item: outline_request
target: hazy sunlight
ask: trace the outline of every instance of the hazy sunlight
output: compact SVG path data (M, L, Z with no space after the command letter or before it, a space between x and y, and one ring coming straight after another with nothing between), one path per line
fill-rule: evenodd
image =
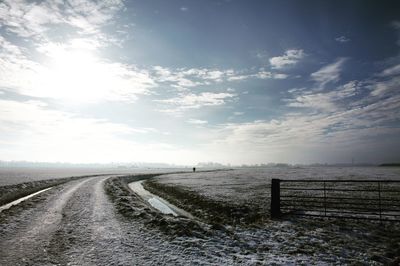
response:
M38 73L35 86L36 90L44 95L65 100L83 102L92 102L107 97L114 82L115 78L114 74L108 65L100 60L92 51L81 49L65 49L61 47L57 47L49 52L49 63Z

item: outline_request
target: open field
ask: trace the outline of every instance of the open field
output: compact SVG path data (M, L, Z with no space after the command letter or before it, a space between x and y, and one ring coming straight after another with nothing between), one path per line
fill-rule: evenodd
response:
M201 198L210 200L228 205L255 210L262 216L268 215L270 206L270 189L271 179L275 178L286 179L313 179L317 180L330 179L383 179L400 180L400 168L372 167L271 167L267 168L241 169L211 172L201 172L181 174L173 174L160 176L147 183L150 190L158 185L162 185L164 189L172 188L177 193L186 191L188 196L197 195ZM216 209L216 216L220 212ZM163 196L168 198L168 193Z
M159 173L118 176L108 176L104 175L67 179L55 184L53 188L18 205L0 213L0 264L9 263L16 265L36 264L107 265L113 264L126 265L267 265L271 264L366 265L397 265L400 260L400 223L328 219L307 219L294 217L272 220L269 216L269 185L271 177L298 176L307 177L311 173L338 178L372 178L376 173L381 178L394 179L400 169L388 168L301 168L272 168L268 169L244 169L225 171L166 174ZM143 179L145 188L194 215L194 219L180 216L164 215L153 208L143 199L129 189L128 184ZM22 184L17 184L14 189L21 188ZM42 185L50 181L38 181Z
M229 237L247 246L234 255L246 261L252 260L261 263L267 263L274 260L284 263L288 262L305 263L317 262L324 263L351 264L355 263L374 264L378 265L396 263L400 260L400 223L383 223L368 221L290 217L285 217L280 220L273 220L269 219L270 195L270 183L272 178L291 179L321 179L392 179L399 180L400 168L357 167L351 168L324 167L274 168L260 169L241 169L230 171L226 171L164 175L156 177L145 182L145 187L152 192L165 198L174 204L189 211L199 219L225 232Z
M138 173L136 174L149 173L163 173L183 171L188 169L160 168L161 169L154 168L60 168L52 167L48 168L44 167L34 167L36 168L28 167L0 167L0 187L2 186L13 185L27 182L38 181L76 176L83 176L105 174L131 174Z

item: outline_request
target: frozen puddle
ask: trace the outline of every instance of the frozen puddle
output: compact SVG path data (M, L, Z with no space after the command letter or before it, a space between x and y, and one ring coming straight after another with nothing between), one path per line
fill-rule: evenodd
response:
M2 212L4 210L8 209L13 206L18 204L32 197L48 190L52 188L53 187L49 187L49 188L44 189L29 195L18 199L2 206L0 206L0 212Z
M128 185L130 189L141 197L146 201L154 208L165 214L171 214L175 216L184 216L193 219L193 216L189 213L181 209L161 198L144 189L142 185L143 179L142 181L138 181L130 183Z

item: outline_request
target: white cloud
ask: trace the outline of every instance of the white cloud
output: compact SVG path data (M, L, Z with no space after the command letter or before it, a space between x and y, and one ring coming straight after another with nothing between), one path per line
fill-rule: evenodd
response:
M255 77L261 79L285 79L289 77L289 75L280 73L275 73L264 71L263 70L253 75Z
M45 103L38 101L26 101L0 100L0 137L2 144L0 148L0 160L22 160L47 161L51 162L60 161L80 163L120 161L125 162L139 161L177 163L193 163L199 155L194 152L160 141L158 136L155 141L148 135L160 133L151 128L136 128L124 124L111 122L107 120L80 116L76 114L51 109ZM143 136L147 137L144 141Z
M159 82L167 82L178 88L182 90L189 87L195 87L204 84L202 81L195 81L191 79L189 79L185 72L176 72L168 68L157 66L153 67L153 68L155 76L153 77Z
M340 73L342 70L344 64L347 59L345 58L338 58L334 63L327 65L323 67L317 71L311 74L311 78L315 81L319 83L321 87L323 87L327 84L331 82L336 82L340 80Z
M188 8L183 6L179 8L181 9L180 10L183 12L189 11L188 10Z
M393 66L389 68L383 70L379 75L379 76L384 77L396 75L400 75L400 64Z
M157 85L148 72L129 65L109 62L97 56L92 50L96 47L96 43L87 42L80 39L63 44L49 43L39 46L37 50L47 55L48 61L42 64L32 61L26 57L20 48L9 43L4 38L0 38L0 87L22 94L37 97L43 97L67 100L88 102L109 101L134 101L140 94L148 94L150 89Z
M276 73L278 74L274 74L274 78L277 79L285 79L289 77L289 75L280 73Z
M208 123L209 122L205 120L195 119L190 119L186 121L189 122L187 123L198 125L204 125Z
M0 26L7 32L16 34L30 41L34 48L30 47L24 47L25 43L21 42L16 45L0 35L0 88L29 96L86 102L113 101L134 101L138 95L148 94L151 88L157 86L156 82L152 79L149 72L132 65L113 62L100 57L99 49L110 43L118 44L119 40L102 32L102 27L111 24L116 13L123 8L123 0L98 1L84 0L50 1L6 0L0 3ZM75 38L67 39L64 33L67 28ZM59 40L54 43L53 38Z
M251 77L251 75L239 75L235 76L232 76L227 79L230 81L236 81L245 80Z
M285 79L289 77L289 75L280 73L275 73L263 70L263 68L256 73L255 74L237 75L233 75L229 77L228 76L228 81L240 81L249 79L253 78L260 79Z
M184 108L199 108L205 106L211 106L222 105L226 103L226 99L232 98L236 96L236 94L228 93L220 93L205 92L198 94L193 94L191 93L183 95L179 97L163 100L158 100L158 102L163 102L182 106Z
M23 53L23 50L19 47L11 43L4 38L0 36L0 86L4 89L10 89L22 90L22 88L30 88L32 84L32 77L35 75L36 71L40 71L42 69L41 65L28 59Z
M199 79L204 82L207 81L212 81L217 83L223 81L228 77L235 75L235 71L231 69L224 70L201 68L203 69L195 68L191 68L189 69L178 69L177 71L178 75L181 75L187 77L195 78Z
M345 43L350 41L350 39L345 36L340 36L334 39L336 40L336 41L341 43Z
M99 132L94 135L105 134L129 134L137 132L136 130L124 125L111 123L104 120L85 118L80 118L68 113L49 109L46 103L39 101L32 101L34 100L20 102L11 100L0 100L0 118L3 125L8 123L7 130L13 130L22 126L27 127L26 130L27 134L44 133L56 136L70 137L79 136L79 137L86 136L90 138L95 132ZM57 134L51 134L57 131Z
M331 92L332 93L334 93L335 97L335 99L342 99L348 97L354 96L355 95L360 91L363 84L363 82L355 81L351 81L341 86L336 90Z
M280 69L284 68L288 66L292 66L298 63L305 55L304 51L300 49L296 50L297 49L290 49L285 52L284 55L270 58L269 61L270 63L272 68L276 69Z
M45 1L41 3L30 3L27 1L20 1L4 0L0 5L0 23L9 31L17 34L23 37L28 37L34 35L41 35L48 30L47 24L52 24L61 23L63 20L60 14L57 6Z
M123 2L119 0L108 1L70 0L64 2L47 0L43 1L11 0L4 0L0 5L0 23L5 26L8 31L15 33L23 37L30 37L43 38L51 27L62 24L68 25L79 29L82 33L91 34L98 34L101 27L110 22L115 13L123 7Z
M400 116L400 96L396 96L361 106L357 104L351 108L339 109L334 112L325 110L321 112L289 113L279 118L268 120L260 120L242 123L232 123L220 125L213 133L215 139L207 146L212 151L223 151L227 156L231 156L241 162L245 159L267 161L293 161L306 162L319 161L319 153L327 155L339 154L339 160L351 150L361 149L377 143L373 140L377 138L386 139L390 143L400 133L400 129L386 125L397 121ZM246 154L246 158L238 156L234 157L234 151ZM325 150L332 151L327 154ZM350 83L347 87L352 86Z
M199 94L187 93L182 94L177 97L161 100L153 100L156 102L167 105L169 107L160 111L174 114L179 114L184 111L190 109L196 109L208 106L217 106L224 105L228 102L236 97L237 95L233 93L220 93L204 92Z
M371 96L382 97L388 96L388 95L392 94L397 91L400 85L400 78L399 76L395 76L391 78L386 80L381 81L377 81L375 80L368 82L371 83L367 86L371 91Z
M195 87L203 85L209 85L213 83L219 83L223 82L247 80L252 78L259 79L284 79L288 78L288 75L280 73L275 73L266 71L262 68L255 73L247 73L250 71L239 71L231 69L219 70L221 69L193 68L184 68L174 69L158 66L153 67L154 77L157 82L163 82L168 83L172 86L177 88L181 91L191 87Z
M231 72L229 70L224 72L224 71L217 70L214 70L206 72L206 74L202 76L204 79L213 80L219 82L221 82L223 77L226 75L230 75Z
M319 93L315 94L311 94L307 95L308 94L298 96L293 100L291 100L288 104L288 106L293 107L300 107L313 108L319 110L336 111L336 106L331 98L329 94Z
M291 107L295 107L312 108L317 110L322 111L334 112L339 110L340 105L343 105L343 100L350 97L354 96L360 89L360 82L355 81L351 81L337 88L326 92L314 92L307 90L294 90L288 91L295 96L294 99L286 99L287 105Z
M222 130L226 132L225 138L223 142L230 145L236 145L252 147L256 149L268 147L272 148L273 146L290 145L299 141L299 139L305 139L307 134L308 136L315 135L316 131L314 127L306 127L299 131L301 127L300 125L304 124L308 120L304 117L289 117L281 121L275 120L268 121L260 120L252 122L240 123L231 123L224 126Z

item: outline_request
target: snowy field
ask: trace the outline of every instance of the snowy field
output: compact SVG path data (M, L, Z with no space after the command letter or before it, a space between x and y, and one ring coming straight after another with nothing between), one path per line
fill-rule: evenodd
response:
M237 169L229 171L205 172L201 172L182 174L173 174L160 176L155 179L158 183L166 185L179 186L216 201L221 201L239 205L246 205L263 209L269 211L270 184L272 178L287 179L315 179L319 180L328 179L379 179L400 180L400 167L269 167L267 168L243 169Z
M237 169L229 171L203 172L180 174L169 174L157 177L144 183L146 188L190 212L195 216L221 230L221 235L211 237L207 244L220 251L221 257L231 256L239 265L268 264L275 263L280 264L359 265L386 265L400 262L400 223L386 222L380 223L375 221L365 220L327 219L305 218L293 216L275 220L269 218L270 198L270 184L272 178L292 179L381 179L400 180L400 168L370 167L270 167L261 169ZM251 216L255 219L247 219Z
M33 265L66 264L75 265L149 265L349 265L398 265L400 261L400 223L335 219L317 219L294 217L271 220L269 216L269 191L271 178L292 179L302 178L351 179L399 179L400 168L362 167L271 167L262 169L241 169L207 172L155 175L117 176L112 177L100 176L72 180L47 191L0 214L0 262L18 261L21 257ZM145 180L142 185L151 192L192 214L195 218L162 214L144 201L127 186L130 182ZM53 219L52 226L42 226L42 220ZM45 179L37 172L27 177ZM165 173L166 169L154 169L149 171ZM53 179L58 174L54 172L47 175ZM25 228L30 228L28 238ZM7 246L16 246L8 250ZM72 175L68 172L61 174Z
M0 186L5 186L18 184L22 183L35 181L69 177L74 176L94 175L101 174L125 174L148 173L165 173L172 172L182 171L186 170L181 168L179 169L168 168L166 169L159 169L155 168L151 169L147 168L43 168L37 168L23 167L19 168L11 167L4 167L0 169Z

